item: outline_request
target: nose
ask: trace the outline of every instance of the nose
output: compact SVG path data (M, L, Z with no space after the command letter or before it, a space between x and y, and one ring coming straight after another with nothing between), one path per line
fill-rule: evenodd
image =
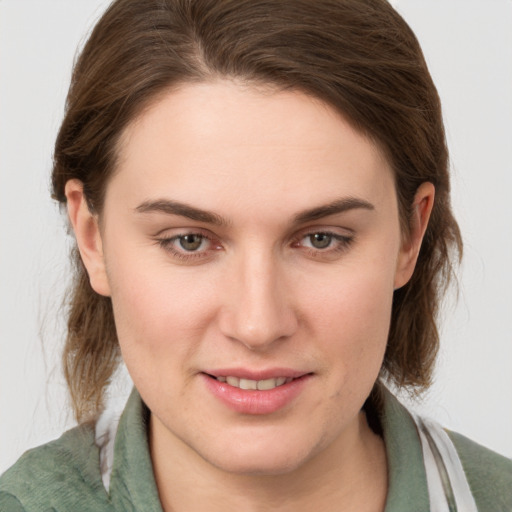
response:
M225 292L224 304L220 313L220 329L225 336L238 341L251 350L266 350L277 341L291 337L298 328L298 317L292 303L292 291L288 285L286 277L278 262L268 255L257 255L253 254L249 257L241 258L231 270L229 278L229 286L223 287Z

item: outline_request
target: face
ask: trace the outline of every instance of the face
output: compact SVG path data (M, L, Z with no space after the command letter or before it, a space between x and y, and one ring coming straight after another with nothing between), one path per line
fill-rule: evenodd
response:
M226 82L184 86L165 95L128 127L122 138L118 168L107 187L104 210L98 227L83 205L78 206L80 188L69 184L68 198L79 245L95 290L112 298L121 351L138 391L151 411L152 438L172 445L219 468L242 473L276 473L294 470L325 451L353 441L358 431L362 406L379 373L387 341L393 290L408 281L414 265L416 247L402 241L393 176L380 150L325 104L300 93L263 91Z

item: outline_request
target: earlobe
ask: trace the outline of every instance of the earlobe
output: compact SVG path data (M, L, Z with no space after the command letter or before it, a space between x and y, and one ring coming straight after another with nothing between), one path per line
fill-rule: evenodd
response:
M67 204L68 216L74 232L81 258L86 268L89 278L91 286L99 295L110 296L110 289L107 277L101 235L97 216L91 212L87 204L83 189L83 185L81 181L74 179L67 182L65 188L65 193L67 200Z
M409 281L414 271L421 246L434 204L435 188L433 184L429 182L424 182L418 189L415 195L413 206L413 214L410 220L410 231L408 236L403 240L397 263L397 270L395 276L395 289L402 287Z

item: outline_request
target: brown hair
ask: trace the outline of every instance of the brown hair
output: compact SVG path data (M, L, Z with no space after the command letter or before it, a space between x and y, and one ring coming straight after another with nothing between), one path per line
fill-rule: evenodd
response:
M407 236L409 214L415 193L421 182L434 183L437 198L412 280L395 292L390 333L382 373L394 384L420 390L429 384L438 347L438 333L435 321L441 296L452 272L452 252L461 254L462 246L459 231L450 209L449 194L448 157L439 99L416 38L404 20L383 0L115 0L96 25L75 65L66 106L66 113L54 148L53 193L58 202L65 203L64 187L68 179L81 179L91 211L101 214L106 184L116 166L116 146L125 127L163 92L182 83L208 81L219 77L234 78L249 83L271 85L279 89L299 90L324 100L383 149L394 171L402 228ZM64 369L77 419L83 420L95 415L101 406L104 392L120 358L110 298L94 293L78 254L75 250L76 274L69 305L68 334L63 357Z

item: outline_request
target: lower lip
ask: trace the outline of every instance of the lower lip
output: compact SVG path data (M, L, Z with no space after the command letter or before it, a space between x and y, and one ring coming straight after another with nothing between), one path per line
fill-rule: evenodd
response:
M231 409L241 414L260 415L270 414L276 412L290 404L300 393L311 375L305 375L290 382L272 389L263 391L257 390L244 390L219 381L205 374L201 374L206 386L212 394Z

